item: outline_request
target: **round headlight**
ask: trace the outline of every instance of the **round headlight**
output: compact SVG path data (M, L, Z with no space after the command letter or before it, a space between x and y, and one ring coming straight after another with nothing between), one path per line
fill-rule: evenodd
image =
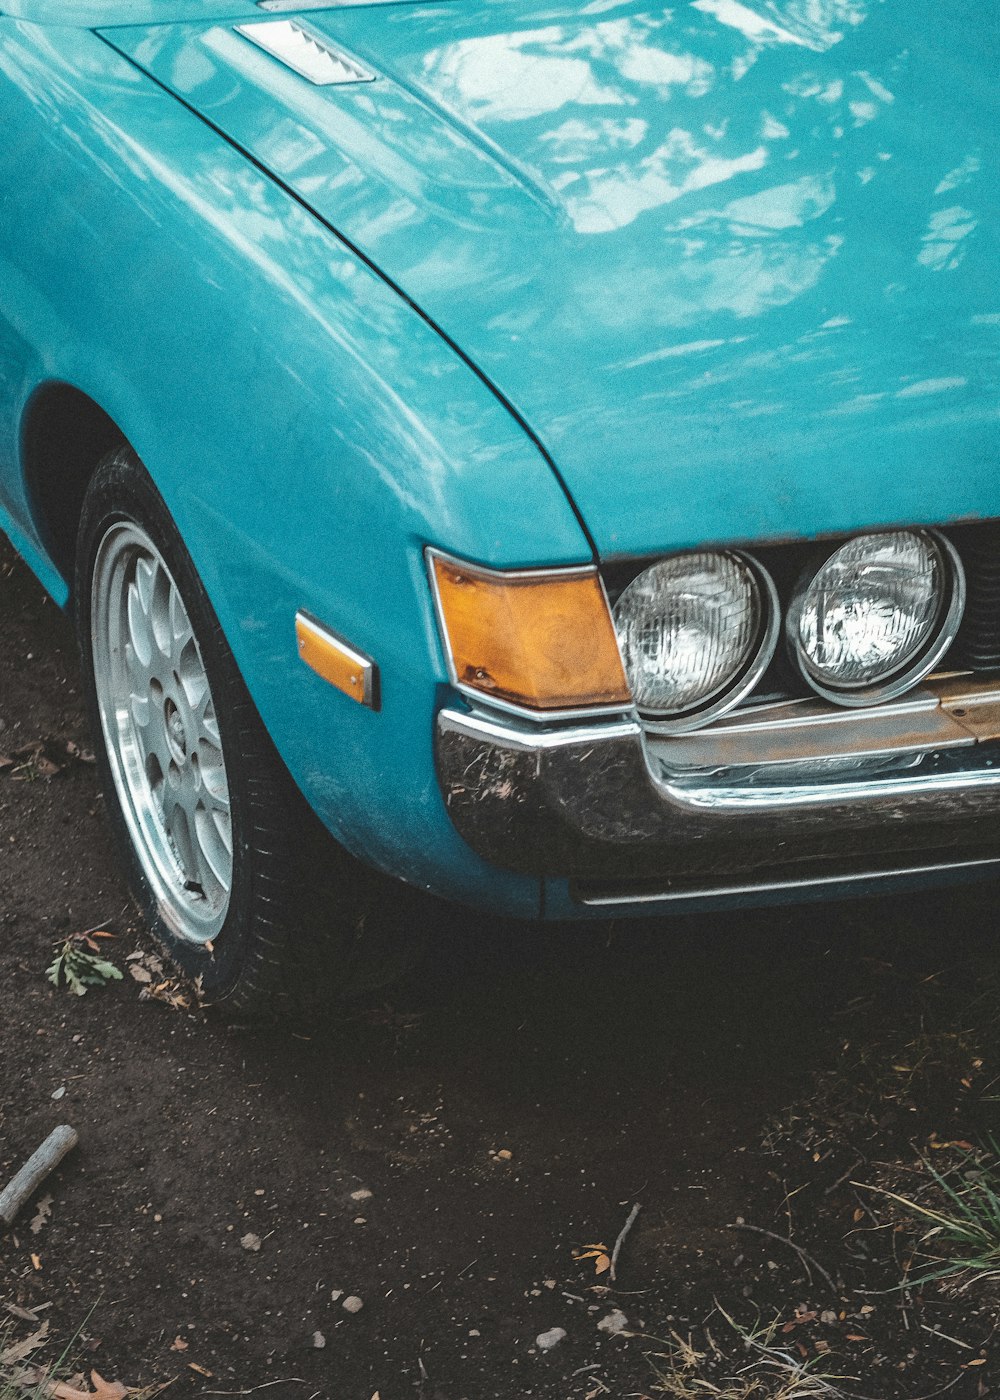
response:
M945 538L927 530L903 530L856 537L835 550L796 594L788 614L787 626L791 652L808 683L821 695L843 705L859 706L897 696L930 672L955 637L964 604L964 575L955 551Z
M622 593L614 608L614 621L626 671L636 705L642 711L671 722L673 729L695 728L735 704L754 685L773 654L778 624L775 593L769 577L747 557L732 551L700 551L670 557L643 571Z

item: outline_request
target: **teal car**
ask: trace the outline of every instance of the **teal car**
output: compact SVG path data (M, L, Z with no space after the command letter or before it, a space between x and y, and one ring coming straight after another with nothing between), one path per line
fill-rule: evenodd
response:
M0 524L56 601L74 613L110 817L138 900L158 937L216 1000L247 1008L275 997L308 905L328 928L344 990L393 966L410 935L404 886L519 919L603 918L895 888L997 873L1000 802L1000 92L994 70L1000 12L971 0L596 0L0 0Z

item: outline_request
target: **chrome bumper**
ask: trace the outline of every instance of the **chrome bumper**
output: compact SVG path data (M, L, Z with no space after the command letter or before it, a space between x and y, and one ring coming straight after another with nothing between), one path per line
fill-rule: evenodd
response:
M439 778L451 818L466 841L491 863L526 874L569 879L582 903L611 903L818 884L955 866L1000 863L1000 775L1000 684L961 677L933 680L897 703L866 711L835 710L819 701L800 701L745 710L695 734L668 738L653 736L631 717L575 728L541 727L498 716L446 708L439 714L436 749Z

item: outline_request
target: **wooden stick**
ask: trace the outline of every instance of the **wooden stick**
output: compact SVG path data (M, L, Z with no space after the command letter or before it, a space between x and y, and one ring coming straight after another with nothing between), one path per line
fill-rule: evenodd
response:
M728 1228L740 1230L750 1231L777 1242L784 1244L796 1252L806 1267L808 1274L811 1265L824 1279L835 1297L839 1297L839 1292L833 1279L827 1271L816 1259L790 1238L760 1227L745 1223L736 1222L729 1225Z
M615 1282L619 1255L624 1241L641 1209L640 1203L634 1204L624 1225L616 1240L611 1257L610 1270L610 1281Z
M8 1226L12 1225L19 1212L46 1178L78 1143L78 1135L74 1129L62 1124L54 1130L0 1193L0 1221Z

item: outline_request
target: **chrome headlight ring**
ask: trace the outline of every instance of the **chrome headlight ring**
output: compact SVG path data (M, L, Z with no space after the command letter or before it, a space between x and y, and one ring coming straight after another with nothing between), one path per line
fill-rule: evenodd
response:
M819 565L808 569L797 584L786 617L786 641L791 661L806 684L823 698L839 706L860 708L899 697L930 673L946 653L957 635L965 605L965 579L961 561L952 543L937 530L921 528L856 535L836 546ZM906 567L891 558L894 549L900 557L908 549L910 558ZM914 563L923 566L919 577Z
M615 627L637 709L650 732L669 735L696 731L736 706L755 688L773 658L780 632L780 610L776 588L768 572L751 556L737 549L705 549L669 556L645 569L624 589L613 607ZM669 667L662 659L663 652L679 651L684 644L683 629L686 624L695 632L691 647L698 647L698 628L710 625L713 599L704 594L704 585L712 568L726 572L730 588L739 580L746 582L744 605L753 610L748 629L740 619L728 641L733 653L730 667L704 676L700 691L698 685L688 686L694 698L673 713L662 704L664 685L658 697L656 681L665 677ZM649 662L649 649L656 650L662 674L649 685ZM703 598L684 595L683 589L702 586ZM703 604L701 617L697 616L699 603ZM738 608L740 599L730 596Z

